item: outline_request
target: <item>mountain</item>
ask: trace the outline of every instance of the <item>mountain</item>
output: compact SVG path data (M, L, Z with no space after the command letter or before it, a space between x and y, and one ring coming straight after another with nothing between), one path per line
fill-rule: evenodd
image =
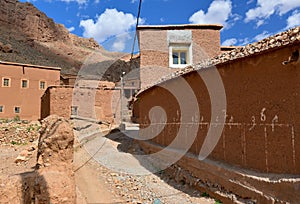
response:
M76 74L83 65L98 63L99 59L104 60L116 60L125 54L109 52L102 47L92 38L82 38L70 33L62 24L57 24L44 13L40 11L32 4L28 2L24 3L20 2L17 0L0 0L0 61L6 61L33 64L48 66L56 66L62 68L62 73L69 74Z

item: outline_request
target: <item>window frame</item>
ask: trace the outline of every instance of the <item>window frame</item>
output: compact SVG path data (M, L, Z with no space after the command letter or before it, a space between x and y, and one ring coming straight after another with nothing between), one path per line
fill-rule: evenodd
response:
M29 80L27 79L21 79L21 87L22 89L26 89L29 88ZM26 87L23 87L23 81L24 81L28 82L26 83Z
M71 116L78 116L78 106L71 106ZM77 112L75 113L77 114L73 114L74 112L73 111Z
M42 80L40 80L39 83L39 90L45 90L47 86L46 83L46 81ZM44 87L42 89L41 87L41 83L44 83Z
M183 43L181 44L170 44L169 47L169 67L172 68L184 68L192 64L192 44L189 44ZM185 53L186 57L185 55L186 60L186 64L181 64L181 55L180 53ZM178 64L174 64L174 58L173 56L175 51L176 52L178 53Z
M11 87L11 78L7 77L2 77L2 87ZM5 80L8 80L8 85L6 86L5 84Z
M0 113L4 113L4 105L0 105Z
M21 112L21 107L19 106L14 106L14 113L16 114L20 114ZM16 110L18 107L19 111L17 112Z

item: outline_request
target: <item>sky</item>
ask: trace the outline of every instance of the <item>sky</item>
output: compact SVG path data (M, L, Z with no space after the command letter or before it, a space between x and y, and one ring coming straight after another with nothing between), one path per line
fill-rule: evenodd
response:
M240 46L255 42L293 27L300 25L300 0L205 0L142 0L141 11L139 21L140 25L198 24L222 24L223 28L221 31L221 44L224 46ZM29 1L57 23L63 24L70 32L82 37L93 38L102 46L111 51L130 52L132 48L133 41L138 12L139 0L19 0L23 2ZM135 48L136 53L139 49Z

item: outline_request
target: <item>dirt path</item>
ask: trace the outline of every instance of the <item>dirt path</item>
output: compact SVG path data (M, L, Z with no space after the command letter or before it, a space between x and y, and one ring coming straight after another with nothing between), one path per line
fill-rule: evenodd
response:
M96 138L90 141L83 147L75 150L75 168L81 167L76 173L76 182L81 193L88 203L114 203L151 204L155 203L159 204L163 203L170 204L183 203L187 204L191 203L198 204L213 204L215 203L214 199L202 197L200 192L190 187L187 184L177 183L162 172L154 174L138 175L123 173L108 168L98 161L99 157L103 157L103 152L98 154L92 154L93 158L86 152L85 148L91 148L95 150L107 150L105 146L109 144L110 148L115 148L115 150L128 155L129 152L138 150L138 147L133 142L126 139L122 134L116 133L111 139L107 139L104 146L98 143ZM121 154L118 162L132 162L127 160ZM107 153L107 162L111 162L111 149Z
M77 204L86 203L119 203L123 201L113 194L111 192L109 185L107 185L105 179L97 167L97 164L93 160L89 160L89 155L85 151L85 150L80 148L75 152L74 156L75 176L76 184L78 189L77 191L79 195L77 197Z
M131 174L123 173L108 168L97 160L97 154L92 159L83 146L83 148L75 148L74 157L74 165L77 190L77 204L93 203L120 204L124 203L139 204L159 204L163 203L170 204L182 203L187 204L191 203L200 204L211 204L215 203L213 199L201 197L201 193L185 184L177 183L162 172L154 174L149 174L140 176ZM28 161L17 164L14 162L19 153L25 149L29 149L30 145L26 145L0 146L0 179L12 175L33 171L36 161L36 150L32 152ZM131 157L131 152L140 151L138 146L121 134L117 133L110 138L106 137L106 144L110 144L114 151L122 153L118 158L119 162L124 163L129 162L123 158L122 154ZM101 148L94 139L87 143L96 150ZM110 156L110 151L107 156Z

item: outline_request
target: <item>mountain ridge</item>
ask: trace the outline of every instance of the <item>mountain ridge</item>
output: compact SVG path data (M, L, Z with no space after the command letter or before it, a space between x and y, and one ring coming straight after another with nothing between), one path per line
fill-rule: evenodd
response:
M55 66L63 68L61 73L76 74L83 65L87 63L98 63L97 59L114 60L120 58L125 53L109 52L102 47L92 38L83 38L70 33L65 27L64 25L55 23L53 19L49 18L46 14L39 10L31 3L27 2L23 3L16 0L0 0L0 60L4 61L8 61L21 63L34 64L46 66ZM93 55L97 55L92 57L94 60L86 59Z

